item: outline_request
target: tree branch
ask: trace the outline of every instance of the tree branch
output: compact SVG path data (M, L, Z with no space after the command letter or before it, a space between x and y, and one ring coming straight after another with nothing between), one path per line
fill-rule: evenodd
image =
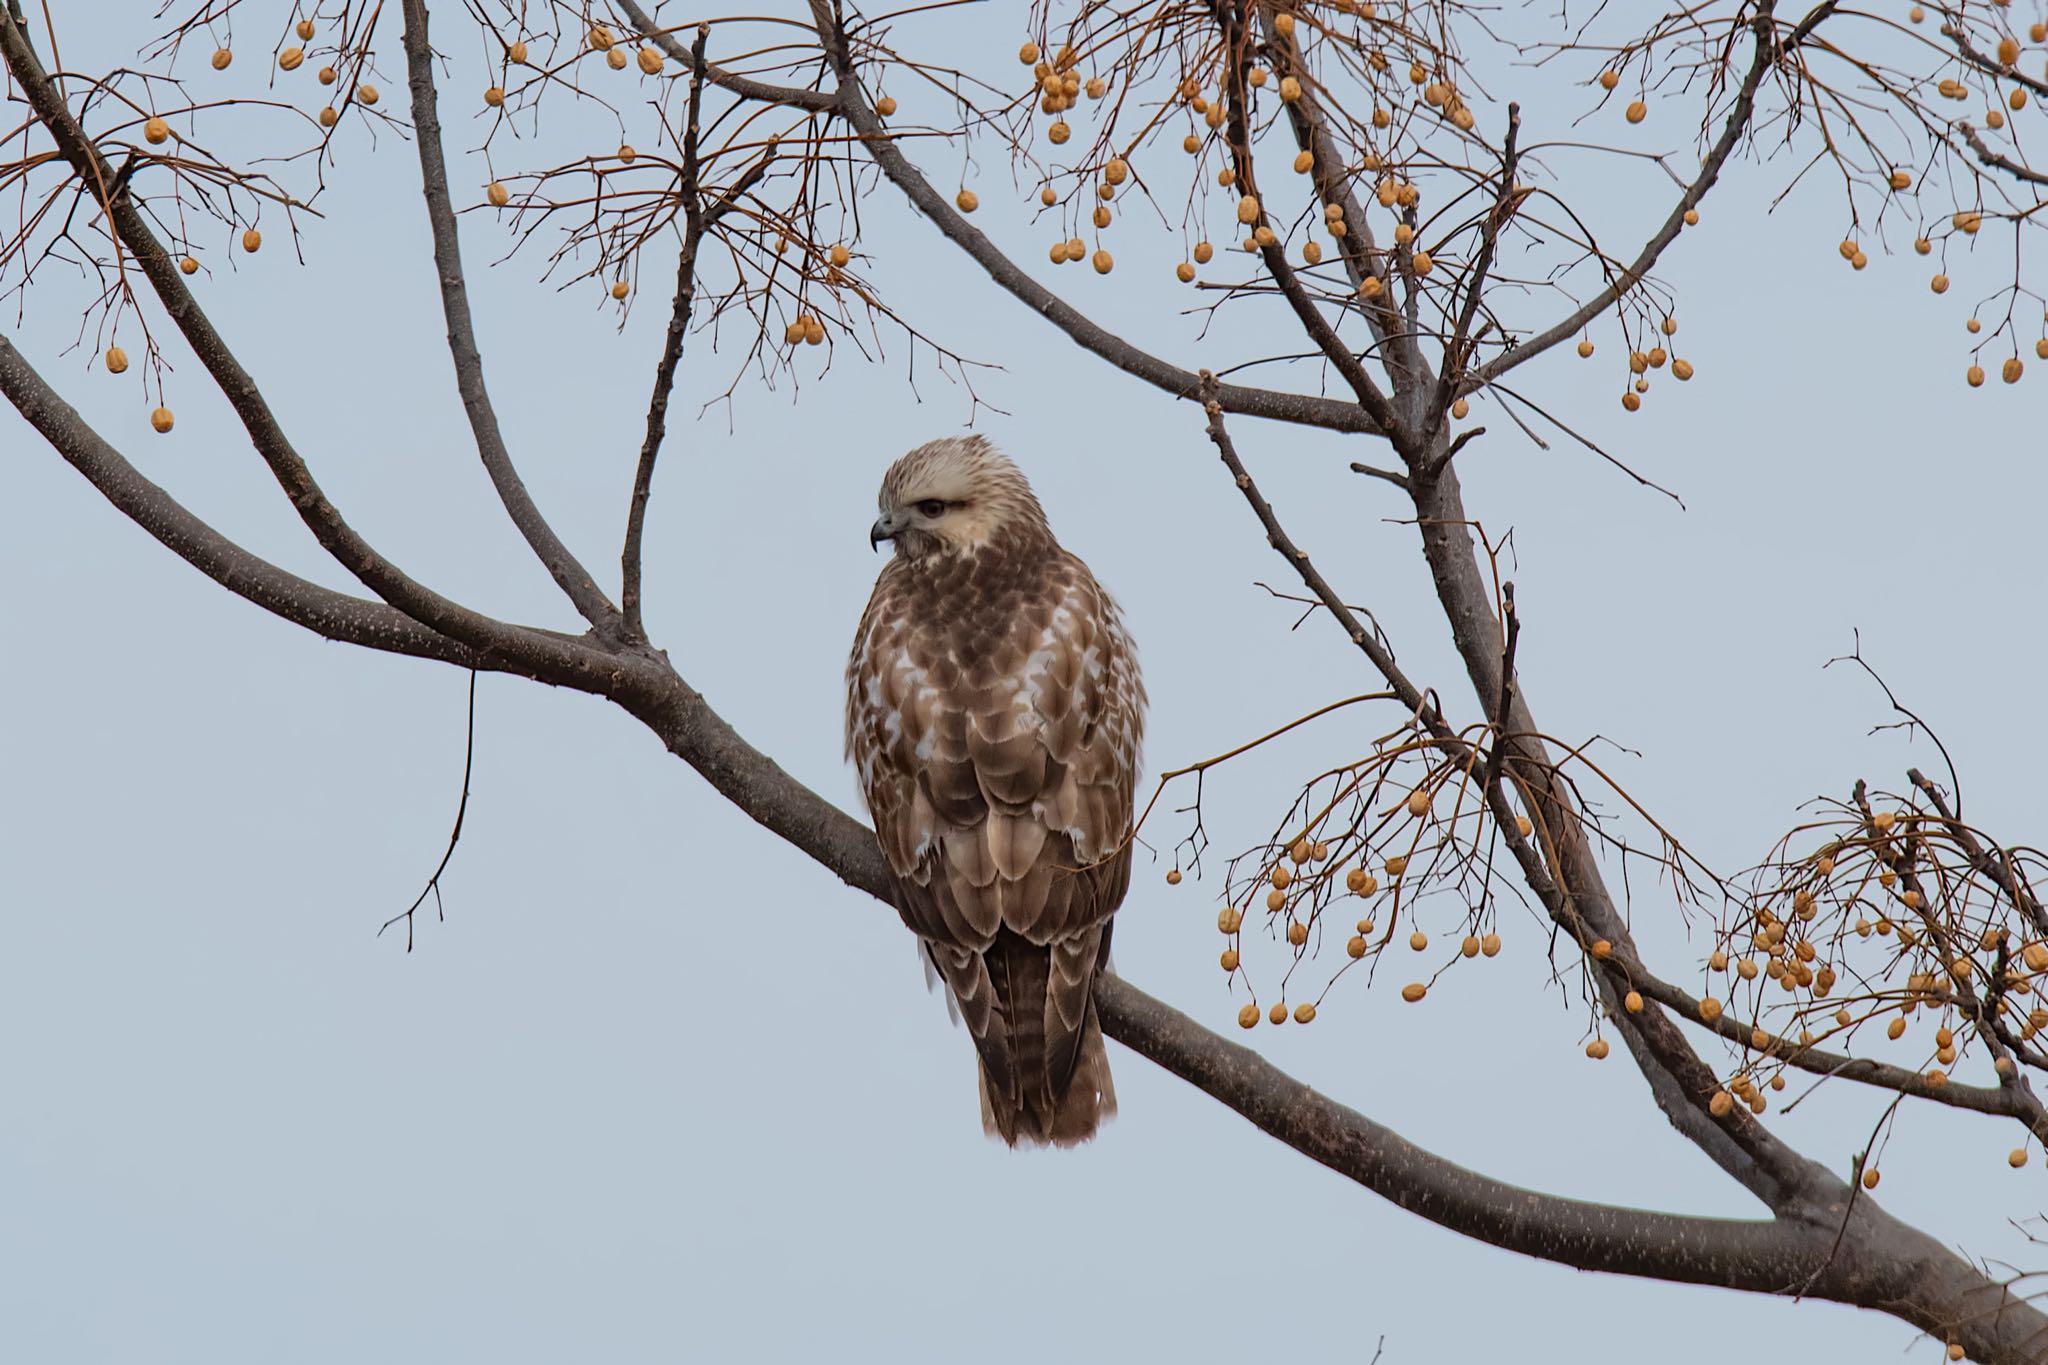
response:
M344 594L297 576L230 541L139 472L52 389L6 337L0 335L0 390L36 431L122 513L160 543L226 589L269 612L326 638L385 652L555 681L577 671L584 648L571 638L528 631L517 654L477 649L437 632L393 606Z
M425 0L404 0L404 42L423 191L433 242L433 255L458 391L475 438L478 453L505 510L534 553L586 621L599 630L610 629L619 614L600 587L553 530L532 499L513 464L485 383L462 265L458 228L451 201L439 123Z
M830 10L813 3L814 26L841 80L827 108L854 129L868 155L916 208L987 273L991 280L1069 336L1071 340L1122 370L1174 396L1190 400L1196 396L1198 376L1135 347L1093 321L1030 276L955 210L898 148L894 138L871 108L838 45ZM1301 425L1362 434L1382 434L1369 415L1352 403L1226 383L1217 392L1226 411ZM688 52L631 0L621 0L621 7L646 36L678 61L689 61Z
M12 16L0 17L0 52L37 118L72 168L90 185L116 187L99 203L116 237L148 279L167 312L243 424L256 449L314 537L333 558L380 597L435 632L480 649L515 655L538 644L538 633L495 620L444 597L416 582L363 539L328 499L283 432L256 383L198 305L170 257L134 205L129 181L117 183L100 151L75 120Z
M1757 91L1776 61L1833 9L1835 0L1828 0L1800 25L1782 48L1776 41L1770 5L1764 5L1754 21L1755 47L1752 62L1741 83L1720 134L1702 162L1699 174L1685 189L1670 214L1629 265L1605 287L1565 319L1471 372L1459 386L1464 391L1479 388L1572 336L1614 304L1644 278L1683 229L1685 213L1704 199L1751 124Z
M642 34L694 74L746 101L800 108L819 113L832 113L836 107L833 93L809 88L781 86L734 74L702 59L701 54L677 42L671 30L664 29L634 0L618 0L619 8Z
M700 26L690 52L690 85L683 142L680 192L684 200L685 230L679 254L676 290L648 411L646 430L633 484L622 554L622 605L624 631L628 640L646 640L642 616L642 537L655 466L664 437L667 410L688 327L695 291L696 254L707 225L699 187L699 149L701 104L709 26ZM738 199L737 193L727 197L728 203Z

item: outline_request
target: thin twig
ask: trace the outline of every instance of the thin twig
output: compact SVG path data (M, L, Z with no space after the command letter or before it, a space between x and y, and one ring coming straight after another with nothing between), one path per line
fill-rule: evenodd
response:
M446 847L439 863L414 902L403 912L388 919L378 930L379 937L394 924L405 921L407 931L405 951L413 950L415 913L430 893L436 898L437 919L444 919L439 883L456 850L463 828L473 769L475 730L477 671L472 669L469 676L465 753L460 799Z

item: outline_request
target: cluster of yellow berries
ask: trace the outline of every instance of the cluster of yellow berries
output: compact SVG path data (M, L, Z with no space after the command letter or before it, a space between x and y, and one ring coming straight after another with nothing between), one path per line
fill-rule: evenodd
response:
M1694 365L1687 359L1673 356L1660 344L1653 344L1648 350L1632 349L1629 359L1629 369L1634 378L1622 396L1622 406L1631 413L1641 408L1641 395L1646 394L1650 387L1648 371L1669 366L1671 375L1681 382L1690 380L1696 371ZM1679 327L1675 316L1667 315L1661 321L1659 329L1664 338L1674 336ZM1596 352L1595 344L1588 338L1582 338L1575 349L1581 358L1589 358Z
M1311 896L1334 875L1333 871L1318 871L1313 865L1330 861L1333 852L1327 843L1304 835L1289 844L1283 854L1259 874L1259 883L1268 887L1264 899L1268 913L1289 916L1284 936L1297 951L1305 947L1316 911L1312 909L1306 919L1294 917L1301 897ZM1391 887L1409 870L1409 855L1390 854L1378 866L1356 865L1344 873L1344 886L1351 895L1369 899L1380 891L1382 873ZM1460 958L1497 957L1503 944L1497 931L1482 934L1466 933L1458 944ZM1346 956L1355 962L1373 950L1370 940L1377 922L1369 915L1358 920L1355 933L1346 943ZM1233 939L1241 932L1252 907L1241 908L1226 904L1218 910L1218 931ZM1429 791L1418 787L1403 801L1407 812L1418 819L1428 814L1433 803ZM1227 975L1239 971L1242 955L1234 943L1220 954L1219 964ZM1412 1004L1423 999L1429 988L1422 982L1411 982L1400 991L1403 1000ZM1415 952L1426 951L1432 939L1418 928L1409 934L1408 945ZM1246 1029L1255 1026L1262 1014L1255 1004L1240 1010L1239 1021ZM1305 1006L1292 1012L1297 1022L1306 1023L1315 1018L1315 1006ZM1267 1017L1280 1024L1289 1016L1283 1004L1274 1006ZM1533 828L1526 817L1517 817L1518 832L1526 838ZM1165 874L1168 885L1179 885L1183 879L1178 867ZM1605 1056L1604 1046L1588 1055Z

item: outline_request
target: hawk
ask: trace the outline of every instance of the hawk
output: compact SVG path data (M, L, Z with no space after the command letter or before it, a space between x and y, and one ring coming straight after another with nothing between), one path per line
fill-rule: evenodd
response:
M971 435L926 443L896 461L883 478L870 542L895 544L858 627L848 666L847 749L896 885L896 904L972 1034L979 1058L983 1127L1009 1144L1073 1145L1091 1137L1116 1104L1091 985L1108 960L1112 917L1129 885L1134 788L1146 701L1136 659L1118 607L1081 560L1059 546L1024 475L984 438Z

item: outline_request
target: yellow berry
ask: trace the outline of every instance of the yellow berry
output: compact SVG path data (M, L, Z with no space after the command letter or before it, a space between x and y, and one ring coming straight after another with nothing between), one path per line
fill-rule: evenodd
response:
M1490 958L1496 956L1501 948L1501 937L1496 933L1488 933L1481 938L1481 950L1483 955Z
M1304 1024L1312 1022L1316 1015L1316 1007L1311 1003L1305 1002L1295 1007L1294 1016L1297 1023Z
M1630 103L1625 112L1625 119L1632 124L1639 124L1645 119L1647 112L1646 106L1643 101L1638 100Z
M1279 92L1283 101L1291 103L1300 100L1302 90L1299 81L1294 76L1287 76L1280 81Z
M279 55L279 67L287 72L297 69L303 63L304 54L301 48L295 46L285 48Z
M1422 982L1412 982L1403 987L1401 993L1403 1000L1409 1003L1415 1003L1421 1001L1426 994L1427 988Z
M1025 65L1031 65L1039 61L1040 51L1036 44L1031 42L1026 42L1018 49L1018 60Z
M2025 1147L2013 1149L2008 1156L2008 1163L2012 1168L2017 1169L2025 1166L2028 1159L2028 1152Z
M1176 266L1175 272L1177 279L1184 283L1192 282L1196 277L1196 269L1191 263L1183 262Z
M1461 955L1468 959L1475 957L1480 953L1480 939L1476 936L1468 935L1463 938L1460 947Z
M509 45L506 56L509 62L513 64L523 64L527 61L528 51L527 44L522 40L515 40Z
M1721 1002L1711 996L1703 999L1699 1002L1699 1012L1701 1019L1708 1023L1713 1023L1721 1017L1723 1010Z
M1219 957L1219 964L1225 972L1234 972L1240 964L1240 955L1236 949L1225 949Z
M1593 957L1600 960L1605 960L1612 956L1613 946L1609 940L1603 938L1595 941L1591 946L1590 950Z
M105 365L109 372L116 374L124 373L130 364L126 353L119 345L109 347L104 356Z
M637 64L644 74L652 76L660 74L664 65L663 55L653 46L641 46L636 55Z
M1235 933L1240 928L1242 921L1242 914L1233 907L1225 906L1219 912L1217 921L1219 930L1225 934Z
M1691 362L1682 358L1674 358L1671 363L1671 371L1674 377L1681 381L1688 381L1693 375L1695 371Z
M1945 293L1949 287L1950 283L1949 277L1942 273L1937 273L1930 280L1930 290L1937 294Z
M150 420L154 430L159 433L168 433L172 429L174 422L173 414L167 407L159 406L153 410Z
M1882 1174L1874 1167L1867 1167L1862 1174L1861 1183L1865 1189L1876 1189Z
M1239 1012L1238 1021L1242 1028L1250 1029L1256 1026L1260 1017L1259 1008L1254 1004L1245 1004Z
M1307 936L1307 926L1297 920L1288 926L1286 937L1292 946L1300 947L1305 943Z
M1212 259L1214 250L1211 243L1205 240L1199 242L1195 245L1193 253L1194 259L1197 264L1206 264Z
M1643 997L1636 990L1631 990L1624 996L1624 1009L1631 1014L1638 1014L1642 1012L1644 1007Z
M1696 208L1688 208L1683 215L1683 221L1686 226L1696 226L1700 220L1700 214Z
M1089 98L1098 100L1104 97L1106 90L1106 82L1100 77L1091 77L1085 83L1084 89Z
M323 66L317 74L318 82L324 86L332 86L338 81L338 73L333 66Z
M1612 70L1604 70L1599 77L1599 83L1603 90L1612 91L1617 87L1619 78L1618 73Z
M1061 145L1068 141L1071 134L1071 128L1063 121L1056 121L1048 127L1047 134L1049 141L1056 145Z
M602 25L592 26L589 35L589 44L594 50L603 51L609 50L613 45L614 39L608 28Z
M337 123L339 115L338 110L331 105L322 109L317 119L323 127L331 128Z
M1427 275L1433 267L1433 257L1427 251L1416 251L1411 256L1410 263L1415 275Z
M805 344L814 346L822 344L826 338L826 332L821 320L813 315L806 320L804 338Z
M1359 935L1355 935L1347 941L1346 948L1347 955L1354 960L1364 957L1368 947L1366 939Z
M1904 170L1894 170L1889 179L1889 183L1892 189L1902 191L1910 187L1912 180L1910 173Z
M1408 861L1406 855L1392 855L1385 860L1384 865L1385 870L1389 876L1398 877L1405 872Z
M227 47L218 48L212 55L211 64L213 69L217 71L224 70L233 62L233 52Z
M2017 382L2023 372L2023 363L2016 357L2011 357L2004 361L2001 368L2001 379L2008 384Z
M1266 904L1269 911L1277 913L1285 908L1287 901L1286 895L1283 891L1276 889L1268 892L1266 899Z
M607 66L614 70L623 70L627 63L627 59L624 51L618 48L614 48L606 52L605 57Z
M1271 1006L1268 1016L1272 1024L1277 1025L1285 1023L1288 1017L1287 1007L1282 1003L1276 1003Z
M486 195L488 202L495 207L504 207L509 201L509 189L501 183L493 181L487 186Z
M194 258L188 255L181 259L179 266L182 273L189 275L197 273L200 263Z
M1605 1059L1609 1054L1609 1045L1605 1040L1596 1038L1585 1045L1585 1056L1596 1061Z
M170 129L167 121L160 117L152 116L142 125L145 140L154 145L160 145L170 138Z
M295 31L301 40L310 41L314 36L316 30L314 23L311 19L301 19L295 27Z
M1716 1090L1709 1102L1709 1111L1714 1117L1719 1118L1725 1117L1732 1111L1734 1103L1733 1097L1726 1090Z
M1431 807L1431 797L1425 789L1417 788L1411 792L1406 802L1406 808L1411 816L1420 817L1428 813Z
M1595 345L1589 339L1582 339L1577 345L1577 353L1582 358L1589 358L1595 353Z
M1418 930L1410 934L1409 945L1413 951L1422 951L1427 948L1429 940L1427 934Z
M1984 383L1985 375L1981 366L1971 365L1966 372L1966 381L1972 387L1979 387Z
M894 114L898 107L898 103L893 96L884 95L877 99L875 106L875 110L878 115L885 118Z
M1165 879L1169 886L1176 886L1180 884L1183 879L1182 874L1179 869L1170 869L1167 873Z
M970 189L962 188L956 196L956 204L961 213L973 213L978 207L978 197L975 192Z
M1470 407L1469 402L1462 397L1455 400L1451 406L1450 415L1455 419L1461 420L1468 416Z
M620 279L611 286L610 294L613 299L622 301L627 298L630 292L630 287L626 280Z
M257 252L260 248L262 243L262 237L260 232L253 227L246 230L242 237L242 244L245 251L251 253Z

